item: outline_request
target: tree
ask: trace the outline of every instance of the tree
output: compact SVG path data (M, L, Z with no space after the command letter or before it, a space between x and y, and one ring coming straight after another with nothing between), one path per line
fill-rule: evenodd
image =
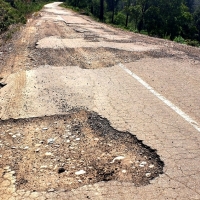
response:
M100 11L99 20L102 21L104 20L104 0L100 0Z
M186 6L190 9L188 10L192 13L194 9L194 0L186 0Z
M194 15L194 22L196 26L198 33L198 39L200 42L200 5L195 12Z
M135 6L131 6L130 10L131 12L131 16L133 20L134 24L135 28L134 26L135 30L137 30L139 20L141 17L142 9L140 5L133 5Z
M111 18L111 22L114 23L115 10L118 4L119 0L107 0L107 6L108 6L107 10L108 12L111 11L112 13Z

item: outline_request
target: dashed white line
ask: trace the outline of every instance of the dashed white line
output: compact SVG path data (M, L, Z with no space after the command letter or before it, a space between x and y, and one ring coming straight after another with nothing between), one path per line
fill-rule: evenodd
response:
M148 90L163 102L173 110L179 115L186 121L190 124L199 132L200 132L200 128L199 124L188 115L170 101L163 96L152 88L152 87L138 76L134 73L128 69L122 64L120 62L119 66L126 72L130 75L140 83Z

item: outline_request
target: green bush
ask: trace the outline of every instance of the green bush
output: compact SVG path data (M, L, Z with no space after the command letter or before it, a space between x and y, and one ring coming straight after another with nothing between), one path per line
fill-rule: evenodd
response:
M122 12L118 12L116 16L115 15L114 23L118 25L125 25L126 17Z
M178 42L176 43L186 44L186 43L185 39L180 36L176 36L178 37L175 37L173 41Z
M50 2L50 0L38 0L34 2L28 2L21 0L16 0L9 3L4 1L5 0L0 0L0 33L7 30L10 25L13 24L22 23L26 23L26 19L29 14L41 10L44 5L48 2ZM12 4L13 6L13 7L11 6Z
M21 20L21 18L17 10L11 7L9 3L7 3L2 0L0 0L0 34L3 31L7 30L8 26L14 23L19 23Z
M186 39L186 43L191 46L199 47L200 45L200 43L196 40L192 40L188 39L187 41Z

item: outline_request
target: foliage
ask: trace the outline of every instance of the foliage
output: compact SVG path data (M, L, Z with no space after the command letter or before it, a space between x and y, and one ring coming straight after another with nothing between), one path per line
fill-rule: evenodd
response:
M198 39L200 42L200 5L195 12L194 15L194 23L196 27L198 34Z
M193 40L187 39L186 42L188 45L198 47L200 46L200 44L197 40Z
M195 46L199 43L200 39L200 7L193 13L194 4L195 0L172 0L168 1L164 0L65 0L65 5L71 6L78 7L85 10L101 20L118 25L121 27L126 27L126 29L134 30L136 32L144 33L150 35L165 38L169 38L172 40L182 43L186 43L186 38L189 44ZM103 2L103 8L101 7Z
M116 16L115 17L114 22L116 25L120 25L124 23L126 18L126 17L122 12L118 12Z
M186 41L184 40L185 39L180 36L178 36L174 38L174 41L178 43L185 44L186 44Z
M4 0L0 0L0 33L7 30L8 28L11 24L22 23L26 23L26 19L28 15L29 14L40 10L48 1L44 0L31 1L17 0L7 0L7 2Z
M21 18L19 14L16 9L12 8L9 3L7 3L2 0L0 0L0 34L1 32L6 30L8 26L14 23L17 23L21 21Z

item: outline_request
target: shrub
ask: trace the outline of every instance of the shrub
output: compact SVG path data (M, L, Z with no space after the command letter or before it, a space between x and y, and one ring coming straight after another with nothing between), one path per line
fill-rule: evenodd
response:
M187 41L186 39L186 43L191 46L199 47L200 45L200 43L196 40L192 40L188 39Z
M123 25L124 26L125 25L126 17L122 12L118 12L116 16L115 15L114 23L118 25Z
M0 33L6 30L7 30L8 26L14 23L17 23L21 21L20 15L19 14L17 10L11 7L9 3L7 3L2 0L0 0Z
M180 36L176 36L178 37L175 37L173 41L178 42L176 43L186 44L186 43L185 39Z

